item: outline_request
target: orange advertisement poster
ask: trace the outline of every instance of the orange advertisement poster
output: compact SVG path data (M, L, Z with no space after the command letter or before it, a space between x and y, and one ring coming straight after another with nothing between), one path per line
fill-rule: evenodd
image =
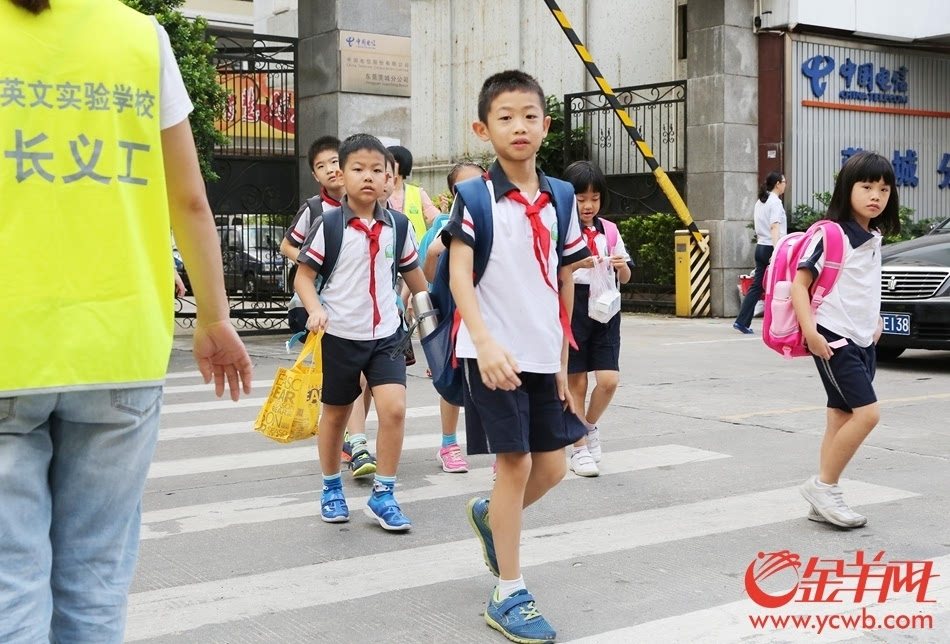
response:
M268 75L263 73L245 73L223 72L218 74L218 82L226 89L227 97L223 117L216 122L216 128L231 138L260 138L293 139L295 134L294 90L290 89L276 88L271 87L268 81ZM273 77L279 80L280 74Z

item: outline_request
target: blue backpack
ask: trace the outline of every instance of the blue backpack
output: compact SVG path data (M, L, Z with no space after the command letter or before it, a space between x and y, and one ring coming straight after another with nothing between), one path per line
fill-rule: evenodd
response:
M455 338L458 328L456 321L456 305L449 287L449 249L440 258L430 294L434 307L439 311L439 322L435 330L421 340L435 388L446 401L457 406L463 406L463 378L462 369L455 359ZM455 187L472 217L477 236L474 249L474 285L478 284L487 267L493 242L492 197L482 176L458 183ZM548 177L557 216L558 235L557 244L558 269L560 269L564 247L570 227L575 197L572 185L567 182Z

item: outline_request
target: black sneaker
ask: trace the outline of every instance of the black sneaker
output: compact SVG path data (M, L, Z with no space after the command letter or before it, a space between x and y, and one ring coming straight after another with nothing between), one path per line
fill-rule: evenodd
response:
M374 475L377 469L376 460L364 445L354 447L350 463L350 468L352 472L352 477L356 478Z

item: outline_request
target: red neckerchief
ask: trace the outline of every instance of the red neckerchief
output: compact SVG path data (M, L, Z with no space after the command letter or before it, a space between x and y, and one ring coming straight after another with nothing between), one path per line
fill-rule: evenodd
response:
M379 239L383 226L383 222L379 221L375 221L371 230L361 218L357 217L349 220L348 224L350 227L365 233L369 240L370 262L370 271L369 290L373 304L373 331L380 322L381 318L376 297L375 286L375 273L376 257L380 248Z
M328 194L325 187L321 187L321 199L326 203L333 207L341 207L341 203Z
M595 228L589 228L585 226L582 231L587 241L587 245L593 256L599 256L599 252L596 243L596 239L600 232Z

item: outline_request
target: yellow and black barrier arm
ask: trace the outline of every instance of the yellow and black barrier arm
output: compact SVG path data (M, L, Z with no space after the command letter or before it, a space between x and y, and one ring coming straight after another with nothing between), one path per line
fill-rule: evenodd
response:
M626 111L621 105L609 84L598 69L589 52L578 37L566 16L560 9L554 0L544 0L569 40L584 63L588 71L597 83L611 107L612 107L652 171L660 187L672 205L676 213L690 232L701 250L706 253L708 249L706 240L699 230L682 198L663 169L656 160L649 146L643 139Z

